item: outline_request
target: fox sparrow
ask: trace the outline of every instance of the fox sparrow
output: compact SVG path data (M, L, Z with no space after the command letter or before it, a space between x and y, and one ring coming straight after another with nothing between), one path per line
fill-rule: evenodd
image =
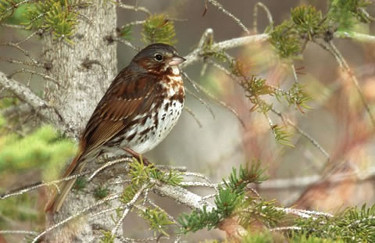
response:
M114 80L97 106L88 122L80 140L78 153L65 172L64 177L80 173L88 161L95 159L99 154L121 148L125 149L133 155L142 154L152 149L164 139L175 125L183 109L185 93L178 65L185 61L172 46L158 43L150 45L143 49L132 59L131 63L120 72ZM55 193L54 197L47 203L46 211L54 212L59 211L67 195L74 184L76 180L71 180L64 183L59 194Z

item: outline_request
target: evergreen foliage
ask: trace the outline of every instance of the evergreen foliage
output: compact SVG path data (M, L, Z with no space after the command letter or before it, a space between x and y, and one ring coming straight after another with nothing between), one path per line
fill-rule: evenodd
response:
M129 175L131 179L131 181L129 185L125 187L120 200L124 205L130 202L141 188L142 186L146 185L149 190L156 183L163 183L176 186L182 181L181 173L173 170L170 170L167 172L159 170L152 165L145 165L142 160L140 161L134 160L130 165ZM158 208L153 206L149 206L144 210L139 210L138 214L143 218L144 218L149 225L151 230L155 231L155 234L160 234L168 236L167 227L174 224L168 217L166 213ZM108 239L109 235L104 234L103 238ZM119 218L122 212L118 212L118 216Z
M368 23L373 20L366 9L372 2L365 0L330 0L327 13L324 14L310 5L305 5L299 6L291 10L291 17L273 28L269 26L270 41L273 46L281 58L288 59L297 58L304 49L308 41L315 41L318 39L329 41L337 30L351 31L356 23Z
M44 176L47 181L55 177L58 173L57 169L63 166L61 162L71 158L75 152L75 145L69 140L61 138L55 129L50 126L43 126L28 135L24 137L14 134L6 134L4 127L6 121L0 117L0 132L3 134L0 137L0 177L4 183L9 180L17 174L33 171L49 171ZM32 194L23 194L23 195L6 199L0 201L0 226L9 223L9 219L23 221L29 221L36 222L41 220L41 215L39 211L35 209L35 205L38 201L36 196ZM6 188L0 187L0 193L4 193ZM32 184L33 180L29 182L25 181L21 184Z
M368 207L364 205L360 208L355 207L353 208L348 208L332 217L317 216L317 218L303 219L297 219L296 225L301 227L302 231L299 233L305 234L310 237L314 237L333 240L341 240L345 242L375 242L375 205Z
M76 149L74 144L69 140L61 138L56 130L49 126L43 126L25 137L21 137L15 134L7 134L0 137L0 175L3 175L7 173L27 171L28 170L38 168L45 168L51 164L55 166L65 160L71 158L74 154Z
M166 231L168 226L175 224L167 217L166 213L156 208L147 208L145 211L141 211L140 214L142 218L146 220L149 225L151 230L153 230L155 235L160 234L167 236L169 236L169 235Z
M23 16L19 16L20 20L18 22L30 29L39 30L52 33L54 40L64 40L72 44L72 39L77 23L80 9L87 7L89 3L83 0L52 0L44 1L40 0L34 1L10 0L0 0L0 21L8 21L10 17L22 9Z
M218 193L215 197L215 204L216 208L212 211L208 211L205 205L202 210L198 210L194 211L190 214L182 214L179 219L179 222L183 233L193 232L205 228L210 229L218 227L219 223L228 217L237 216L241 218L246 217L250 214L252 214L250 208L256 209L260 204L265 205L262 201L246 195L246 186L250 183L260 183L266 179L264 175L264 170L259 167L259 162L255 162L250 168L246 168L240 167L239 172L234 167L227 181L223 181L223 185L218 187ZM260 207L264 213L270 211L265 207ZM274 216L268 215L271 219ZM279 217L275 214L275 216Z
M265 179L264 175L264 170L260 169L259 164L255 164L249 169L240 168L239 173L234 168L228 180L219 188L215 201L216 208L209 212L205 205L202 210L196 210L188 214L182 214L178 221L181 226L181 232L185 234L203 229L203 228L210 229L218 228L223 220L230 217L237 218L240 225L249 230L248 234L244 236L241 242L274 242L275 237L282 237L289 242L375 242L375 206L369 207L363 206L360 208L349 208L331 217L319 214L308 217L293 217L289 216L282 210L276 206L274 201L267 201L257 197L251 196L247 191L245 186L249 183L260 183ZM251 226L253 222L259 222L265 227L263 231L256 233L251 233ZM290 228L279 232L278 235L272 235L270 230L280 226L290 226Z
M173 21L169 20L166 15L162 14L158 15L153 15L146 19L145 23L143 24L142 35L142 40L145 44L158 43L163 43L171 45L173 45L177 42L175 38L175 32L174 25Z

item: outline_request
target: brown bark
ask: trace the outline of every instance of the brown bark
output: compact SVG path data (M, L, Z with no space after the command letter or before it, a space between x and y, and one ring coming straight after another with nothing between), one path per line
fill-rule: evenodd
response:
M44 54L47 62L51 64L50 75L58 81L58 86L51 81L46 84L45 100L55 109L69 127L69 131L63 131L69 133L77 138L93 110L117 72L117 64L116 43L109 43L105 37L112 34L116 27L116 8L114 4L105 0L96 0L90 2L89 6L80 11L80 17L73 40L74 44L70 45L63 41L55 41L50 37L46 37ZM95 240L95 227L105 224L112 225L101 217L100 222L90 221L82 216L48 233L43 239L47 242L91 242ZM92 193L101 180L96 180L81 192L71 192L59 213L54 215L47 215L47 228L78 212L89 205L95 202Z

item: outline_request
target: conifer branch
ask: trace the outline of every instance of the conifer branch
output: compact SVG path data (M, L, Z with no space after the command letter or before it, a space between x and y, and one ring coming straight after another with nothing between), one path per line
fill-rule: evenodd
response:
M39 97L29 88L13 79L9 79L4 73L0 72L0 86L10 91L16 95L19 99L25 102L30 105L33 109L35 111L44 118L48 121L55 125L58 129L62 131L66 131L67 134L71 134L72 131L68 128L68 124L66 124L58 113L54 108L49 106L44 100Z

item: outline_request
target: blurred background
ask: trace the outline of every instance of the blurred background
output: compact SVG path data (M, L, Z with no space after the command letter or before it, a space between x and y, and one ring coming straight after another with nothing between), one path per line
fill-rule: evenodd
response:
M192 110L202 126L187 112L183 113L180 120L167 139L146 155L152 161L158 164L186 166L188 170L203 173L218 182L228 175L232 169L259 160L269 176L269 180L256 188L265 199L276 199L281 205L334 212L347 206L374 203L375 149L374 129L351 80L341 72L334 57L317 45L308 44L301 59L295 61L299 80L305 91L312 98L308 103L310 109L302 111L270 97L269 102L320 145L317 146L291 126L285 126L292 134L290 147L276 142L267 120L262 114L251 111L252 105L246 98L241 87L222 72L209 65L203 74L201 61L184 69L191 78L204 87L213 95L235 109L245 126L227 109L201 92L197 93L185 79L186 87L208 103L209 109L192 95L187 96L186 106ZM75 144L66 142L62 145L58 140L58 134L51 128L36 131L35 137L21 143L15 138L18 124L7 124L2 120L0 144L0 189L16 188L26 182L38 181L48 165L43 166L43 158L57 161L60 156L74 154ZM204 31L212 27L216 42L243 36L243 31L234 21L209 4L206 14L204 1L141 0L143 1L124 1L132 5L136 4L147 8L153 13L164 13L174 20L177 40L176 48L182 56L186 55L196 47ZM233 49L228 52L248 65L252 74L266 79L267 83L288 89L293 83L293 75L289 66L281 61L269 44L264 43ZM375 43L362 43L347 39L335 39L334 42L358 79L368 104L374 112L375 96ZM31 196L25 195L5 202L12 210L5 212L0 205L0 226L16 224L29 225L43 221L36 208L25 207L21 212L14 203ZM327 8L327 0L305 1L287 0L281 1L260 1L269 8L276 25L289 18L291 9L302 4L310 4L325 12ZM253 22L253 9L257 1L247 0L221 1L224 7L251 29ZM10 74L20 67L5 61L6 57L24 58L23 54L9 47L0 46L0 71ZM25 31L0 28L0 43L19 40L28 35ZM118 69L126 66L135 54L133 50L119 43L118 48ZM118 25L145 18L143 13L118 10ZM42 51L39 39L35 38L25 42L24 46L33 56L40 56ZM13 78L25 83L29 82L34 89L41 89L42 81L35 75L30 81L27 75L19 74ZM258 30L261 34L269 23L264 13L260 10L258 16ZM375 24L355 26L359 33L375 34ZM140 28L134 28L130 41L137 46L143 46L139 41ZM16 157L13 152L17 150L34 150L29 157ZM270 116L275 123L283 125L283 121L278 116ZM32 196L30 204L38 204L38 199ZM3 95L3 102L15 102ZM318 147L322 147L329 154L329 159ZM375 9L372 4L370 14L375 14ZM17 217L8 213L13 210ZM20 162L15 167L13 160ZM21 221L26 214L28 220ZM41 136L46 140L40 141Z

